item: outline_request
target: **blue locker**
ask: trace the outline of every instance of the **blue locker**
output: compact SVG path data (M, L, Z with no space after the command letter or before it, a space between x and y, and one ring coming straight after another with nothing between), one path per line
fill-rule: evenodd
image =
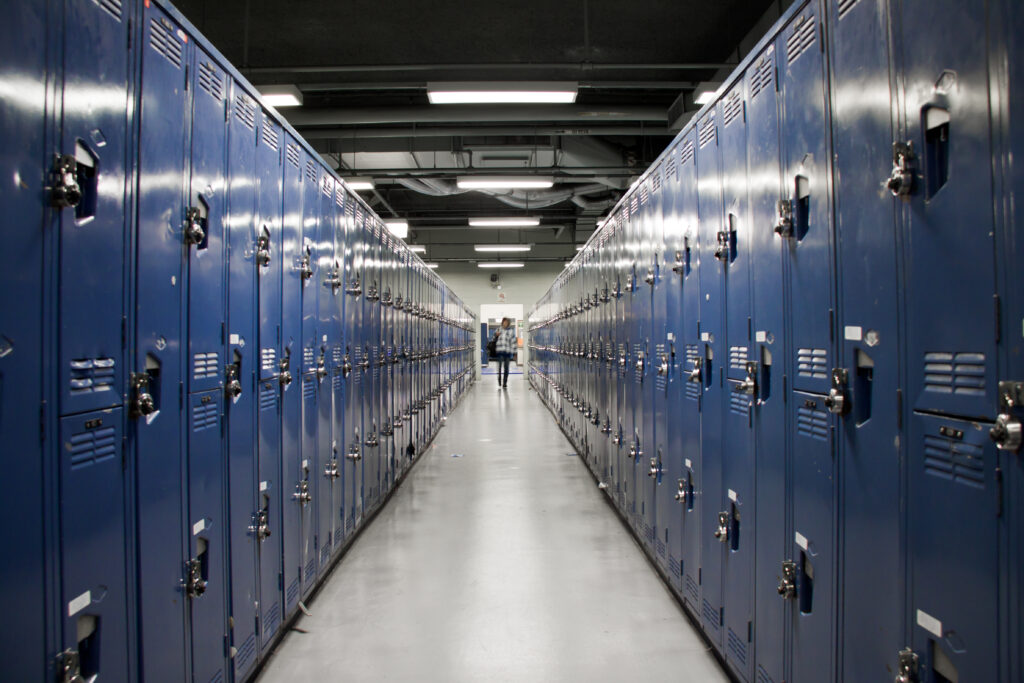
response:
M898 395L901 385L898 303L898 249L893 196L878 191L879 180L891 166L894 112L890 71L889 24L885 3L841 3L831 0L828 7L832 131L840 344L836 363L848 376L838 434L840 450L838 480L841 484L842 564L843 588L839 605L841 649L838 670L840 680L868 680L889 677L897 665L897 652L904 647L904 567L901 557L900 493L901 429Z
M334 394L332 372L334 343L342 337L338 322L339 318L340 278L338 270L340 263L335 234L338 219L336 205L336 184L333 178L325 174L320 179L319 214L319 280L318 337L316 341L316 362L318 422L318 454L317 458L318 494L316 501L318 564L321 574L329 568L331 558L343 534L335 519L334 510L342 503L342 469L338 455L342 424L334 424Z
M699 316L702 400L700 422L701 477L698 494L702 500L700 515L701 556L700 575L701 598L700 613L702 626L714 644L722 647L722 565L727 539L725 531L729 521L719 518L726 499L722 485L723 430L722 415L726 400L724 379L727 356L725 349L724 294L724 263L729 257L729 245L723 242L723 206L721 169L719 107L717 103L697 124L698 137L696 155L697 191L697 230L701 251L698 274L700 293Z
M753 430L753 413L758 397L759 362L754 358L750 283L751 239L756 224L751 220L748 207L747 156L746 80L740 77L723 96L721 104L721 138L723 212L715 256L722 267L725 315L725 347L728 351L722 422L723 428L721 457L723 495L719 512L723 533L719 539L723 546L723 601L726 661L742 679L753 679L753 609L755 509Z
M336 183L334 190L334 205L325 229L333 232L333 249L334 257L330 287L321 296L327 297L330 319L327 339L329 355L330 385L331 401L332 457L338 462L336 472L340 473L344 470L337 452L345 432L345 419L346 399L344 345L343 308L346 304L341 285L343 280L346 231L344 216L345 206L350 198L345 192L341 184ZM345 481L337 478L333 464L330 478L332 485L332 494L330 511L333 543L332 552L339 551L346 536Z
M59 238L58 345L61 416L121 404L126 379L123 369L124 266L126 255L126 211L128 137L129 87L134 54L128 51L131 13L118 1L106 4L65 0L62 24L73 28L61 37L63 88L57 95L60 99L60 134L55 165L64 164L77 183L80 201L60 212ZM96 95L100 91L111 99L103 106L97 106ZM43 72L37 72L32 79L37 82ZM62 203L53 195L50 203Z
M345 245L346 299L344 307L344 331L347 361L351 368L348 377L344 439L338 446L345 448L345 530L349 533L362 518L363 504L362 480L363 476L362 414L363 390L365 372L363 343L366 332L363 320L363 271L364 245L362 225L363 219L363 209L350 194L345 209Z
M754 602L754 630L757 680L780 681L785 679L786 630L788 589L784 584L781 595L779 589L783 577L782 564L790 558L787 528L787 415L785 383L788 374L783 259L784 237L765 227L778 224L778 208L782 190L780 166L778 97L776 87L776 54L774 44L769 43L752 61L747 71L747 165L750 178L762 178L764 182L748 184L749 225L760 228L750 230L747 239L751 270L754 347L753 357L758 364L757 399L753 412L754 430L755 518L757 522L752 531L756 549L753 580Z
M307 155L289 134L284 134L284 154L282 246L282 301L280 381L282 388L282 441L280 487L281 502L282 582L284 589L284 619L289 618L298 609L302 569L301 554L303 497L295 497L304 478L302 471L302 395L301 382L302 372L303 272L303 230L305 185L310 183L304 177Z
M644 282L638 284L640 298L642 302L637 323L637 337L641 344L642 357L637 359L635 369L641 373L640 400L637 405L643 410L636 421L642 444L637 464L639 509L638 525L646 545L656 549L656 492L660 458L655 431L656 362L654 358L658 342L654 338L655 327L664 324L660 318L655 319L653 305L660 279L660 266L656 241L660 236L660 214L661 168L655 168L641 185L639 191L641 208L640 221L638 275Z
M230 646L235 680L244 680L257 663L256 606L258 599L256 554L257 534L259 530L256 499L257 483L256 436L257 361L258 351L256 282L258 239L256 228L256 157L258 104L237 82L234 87L229 123L228 240L228 347L225 372L226 414L228 445L231 603L229 612L231 628Z
M396 328L397 315L393 307L396 287L400 270L398 264L400 241L385 233L387 246L381 296L381 305L383 306L385 347L384 360L384 404L381 415L380 431L384 450L386 476L384 482L384 493L390 492L399 473L397 469L399 464L396 458L397 449L395 443L393 422L396 388L396 373L394 363L397 357L395 352Z
M365 334L364 341L364 362L368 363L364 377L363 421L364 425L363 448L363 484L365 499L364 504L367 509L375 508L379 498L380 476L380 441L378 432L380 399L380 379L379 350L380 328L380 252L381 226L375 217L366 213L364 236L365 241L364 278L365 284L363 305Z
M124 516L125 494L122 470L124 461L123 422L122 407L62 418L60 425L60 458L59 531L61 540L60 591L61 618L59 624L62 652L58 657L58 670L65 666L85 677L102 676L104 680L127 681L134 679L128 669L127 569Z
M319 332L319 297L322 289L321 282L320 206L321 170L316 161L304 154L302 189L302 238L298 267L301 280L301 304L302 308L301 337L302 354L301 365L301 468L292 499L299 505L300 519L300 539L301 595L303 599L309 596L316 583L318 564L317 542L319 529L318 509L321 495L330 491L320 475L325 465L320 459L318 430L319 414L318 409L320 341Z
M6 547L20 550L7 556L0 572L0 599L18 619L6 619L0 629L0 657L6 673L14 680L43 680L51 653L47 648L44 552L44 514L54 506L41 507L39 500L44 488L44 464L57 458L51 447L44 453L39 424L44 398L43 360L53 352L43 343L44 279L47 246L44 240L44 188L50 184L47 153L50 122L44 117L46 90L39 86L21 89L18 98L4 97L0 102L0 172L4 178L17 178L21 182L9 185L4 193L5 210L0 226L6 244L0 264L6 278L0 291L0 413L0 440L5 446L0 454L0 466L5 474L0 485L0 499L5 500L5 510L36 511L21 516L17 524L5 524L0 540ZM48 3L19 3L8 8L8 19L0 29L0 83L34 82L49 67L47 33ZM54 442L52 429L47 429L46 440ZM54 219L47 215L47 226Z
M187 556L185 468L182 457L187 421L182 419L181 389L187 377L183 363L186 352L182 311L186 296L183 266L185 248L188 129L186 124L188 103L186 33L161 10L152 6L145 11L140 116L138 175L139 191L135 265L135 347L130 389L137 481L138 617L140 636L140 666L142 678L168 676L182 681L188 677L186 607L182 592Z
M615 450L613 461L615 492L613 499L623 514L627 514L626 496L629 477L632 471L632 462L629 455L631 439L626 417L626 412L629 405L627 395L630 377L628 372L629 348L625 319L627 289L630 285L630 270L623 267L623 260L629 257L626 253L626 235L628 223L623 218L623 212L619 211L608 221L613 221L612 250L615 265L614 306L614 316L613 323L616 351L614 387L615 401L612 439ZM555 329L553 333L560 336L560 330Z

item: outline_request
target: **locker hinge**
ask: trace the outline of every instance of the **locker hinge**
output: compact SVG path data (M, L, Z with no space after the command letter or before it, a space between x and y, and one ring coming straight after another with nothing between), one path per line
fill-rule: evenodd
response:
M70 648L57 655L56 660L57 681L60 683L85 683L85 679L81 674L80 668L79 651Z
M919 656L909 648L905 648L898 653L897 670L897 675L893 683L919 683Z

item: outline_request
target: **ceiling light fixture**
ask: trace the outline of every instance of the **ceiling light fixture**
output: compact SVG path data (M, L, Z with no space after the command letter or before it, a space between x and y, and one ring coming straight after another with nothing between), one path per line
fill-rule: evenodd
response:
M477 263L478 267L483 269L496 268L522 268L525 264L521 262L492 262L488 263Z
M534 227L540 225L540 218L522 217L510 217L508 218L472 218L468 220L471 227Z
M370 190L374 189L374 182L372 178L366 177L352 177L348 178L343 178L343 180L349 189L355 191Z
M398 219L387 219L383 221L389 232L400 239L406 239L408 235L408 225L407 221Z
M531 250L531 245L475 245L474 250L478 252L527 252Z
M427 83L427 97L431 104L570 104L575 102L579 84L571 82L459 82L455 83Z
M533 176L473 176L469 177L458 177L457 186L461 189L544 189L551 188L554 184L553 179Z
M576 251L581 251L584 249L585 245L580 245L576 246Z
M694 104L702 106L712 102L716 99L718 87L722 86L720 82L714 82L706 81L698 84L693 93L694 100Z
M257 88L260 93L263 103L277 108L284 107L302 106L303 102L303 96L301 91L294 85L265 85Z
M439 267L439 263L425 263L426 267L430 268L431 269L436 269Z
M408 245L409 250L415 253L425 253L426 249L425 245Z

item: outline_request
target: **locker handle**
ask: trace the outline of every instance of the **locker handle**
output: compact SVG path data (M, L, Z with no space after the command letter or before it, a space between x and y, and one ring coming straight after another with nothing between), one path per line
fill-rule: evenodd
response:
M197 206L191 206L186 209L184 233L184 238L187 245L191 246L195 246L199 249L204 249L208 245L206 228L207 220L204 214L203 207Z
M269 228L265 225L263 225L257 238L257 243L256 260L258 265L264 267L269 266L271 259L271 245Z

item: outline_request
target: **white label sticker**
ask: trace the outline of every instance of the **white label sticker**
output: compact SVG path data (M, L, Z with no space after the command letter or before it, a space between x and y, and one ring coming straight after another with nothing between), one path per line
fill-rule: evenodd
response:
M193 535L197 535L201 532L206 529L206 523L205 519L201 519L193 525Z
M674 333L669 332L667 335L667 340L671 342L671 341L675 341L675 337Z
M304 459L302 462L302 468L304 469L308 469L309 465L309 461L308 459Z
M934 617L919 609L917 612L917 624L937 637L941 638L943 636L942 625L941 621Z
M708 332L704 332L702 333L701 334L701 340L704 341L708 341L710 336Z
M736 502L738 497L735 491L731 489L728 490L728 498L734 502Z
M756 342L763 343L767 341L767 331L761 330L755 332L755 336Z
M239 344L239 340L240 338L238 334L231 334L230 337L230 344L234 345L238 345Z
M685 464L688 469L692 469L692 462L689 458L685 459Z
M323 342L326 342L327 340L327 335L323 335L323 339L322 337Z
M799 547L806 551L808 548L808 542L807 538L797 531L795 534L795 541Z
M861 341L863 337L863 331L861 326L846 326L844 332L844 338L849 341Z
M86 607L91 603L91 591L86 591L68 603L68 616L71 617Z
M262 492L267 490L268 488L268 482L266 481L261 481L259 485L259 490Z

